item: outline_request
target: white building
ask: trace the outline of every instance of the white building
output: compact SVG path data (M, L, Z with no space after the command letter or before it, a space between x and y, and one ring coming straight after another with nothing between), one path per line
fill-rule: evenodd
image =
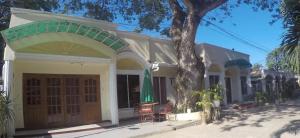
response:
M252 91L255 92L266 92L271 101L272 100L274 101L277 95L278 97L280 93L283 93L287 86L288 85L292 86L291 90L295 90L297 87L297 82L298 80L295 74L289 72L275 71L263 69L259 70L254 70L251 72L252 84Z
M5 90L9 92L14 102L15 120L15 128L37 129L42 128L61 127L95 123L103 121L109 121L113 124L118 124L120 119L134 117L134 106L140 103L139 97L142 87L145 69L149 69L154 62L159 64L159 70L152 73L155 101L163 104L168 100L175 101L174 80L177 72L175 50L170 40L159 39L135 33L118 30L117 25L112 23L86 18L82 18L31 10L11 8L12 15L9 28L1 32L7 44L4 54L4 80ZM251 94L250 84L249 55L208 44L201 44L196 47L198 55L203 57L206 68L205 73L205 89L219 83L226 89L224 104L236 101L243 102L243 98Z

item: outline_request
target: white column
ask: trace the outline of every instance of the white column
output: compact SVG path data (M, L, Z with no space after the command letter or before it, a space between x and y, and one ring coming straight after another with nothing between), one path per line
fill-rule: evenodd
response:
M246 80L247 78L247 91L248 95L249 95L253 94L252 89L251 78L250 74L248 74Z
M111 120L111 121L113 125L117 125L119 124L118 109L117 91L117 83L116 76L117 78L116 67L116 60L112 60L112 63L109 64L109 88L110 104Z
M237 93L238 91L238 101L241 101L239 102L243 101L242 93L241 80L240 76L241 78L240 73L240 69L237 69L237 74L236 78L237 82L236 81L238 88L237 86L238 90Z
M223 97L224 97L223 101L226 106L227 104L226 90L225 77L225 71L224 67L221 68L220 81L220 85L222 86L223 90Z
M5 61L2 74L3 76L3 90L5 91L5 95L9 96L9 99L12 100L13 98L12 85L13 87L13 61L9 60L5 60ZM13 135L15 134L15 130L14 121L13 121L8 124L11 126L7 126L10 128L8 133L9 135ZM11 108L13 109L13 105L10 106L12 106Z
M204 86L205 89L209 89L209 76L208 71L209 70L205 69L204 79L205 85L204 83L205 88Z
M12 95L11 91L13 78L13 62L9 60L6 60L4 65L3 76L4 86L4 90L6 93L6 95L10 94L10 96Z

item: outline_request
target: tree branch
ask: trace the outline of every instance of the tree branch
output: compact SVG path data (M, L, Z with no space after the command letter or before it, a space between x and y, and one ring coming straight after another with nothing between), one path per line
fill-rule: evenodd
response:
M169 0L169 3L171 7L173 13L176 12L184 13L183 9L180 5L177 0Z
M169 0L169 3L172 10L173 15L172 24L170 32L170 35L174 37L175 36L180 34L182 29L183 23L186 16L186 14L183 10L183 9L180 5L177 0ZM179 39L181 38L176 38Z
M189 0L185 0L183 1L186 6L188 9L188 10L193 11L194 9L193 3Z
M212 10L220 6L228 1L229 0L218 0L215 2L210 3L206 2L203 2L203 0L199 0L200 5L202 2L203 4L203 10L200 10L198 14L198 16L202 17L207 13Z

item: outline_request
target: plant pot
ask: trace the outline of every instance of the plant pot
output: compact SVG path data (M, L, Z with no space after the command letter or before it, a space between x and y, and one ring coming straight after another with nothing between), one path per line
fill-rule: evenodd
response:
M218 100L214 100L213 102L213 106L216 107L220 107L220 101Z

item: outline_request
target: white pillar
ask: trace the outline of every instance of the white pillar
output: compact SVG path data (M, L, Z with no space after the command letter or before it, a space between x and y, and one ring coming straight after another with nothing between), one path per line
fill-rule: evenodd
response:
M242 94L241 79L240 71L242 70L238 69L237 70L237 77L236 75L237 84L238 88L237 86L238 90L238 101L242 102L243 100Z
M11 97L12 95L11 90L12 86L13 76L13 62L9 60L6 60L4 66L3 75L3 79L4 91L7 93L5 93L6 95L10 94Z
M3 76L3 90L5 91L5 95L9 96L9 99L12 100L13 98L12 85L13 87L13 61L9 60L5 60L5 61L2 74ZM7 126L10 128L8 133L10 137L11 134L11 136L15 134L15 130L14 121L12 120L13 121L8 124L11 126ZM13 105L10 106L12 106L11 109L13 109Z
M223 92L222 94L224 98L223 101L226 106L227 104L226 90L225 77L225 71L224 67L221 68L220 81L220 85L222 86Z
M112 63L109 64L109 88L110 104L111 120L111 121L113 125L117 125L119 124L118 109L117 91L117 83L116 76L117 78L116 67L116 60L113 60Z
M250 74L248 74L246 80L247 78L247 94L249 95L253 94L252 89L251 78Z
M208 71L209 70L205 69L204 79L205 85L204 83L205 87L203 88L208 89L209 89L209 76Z

